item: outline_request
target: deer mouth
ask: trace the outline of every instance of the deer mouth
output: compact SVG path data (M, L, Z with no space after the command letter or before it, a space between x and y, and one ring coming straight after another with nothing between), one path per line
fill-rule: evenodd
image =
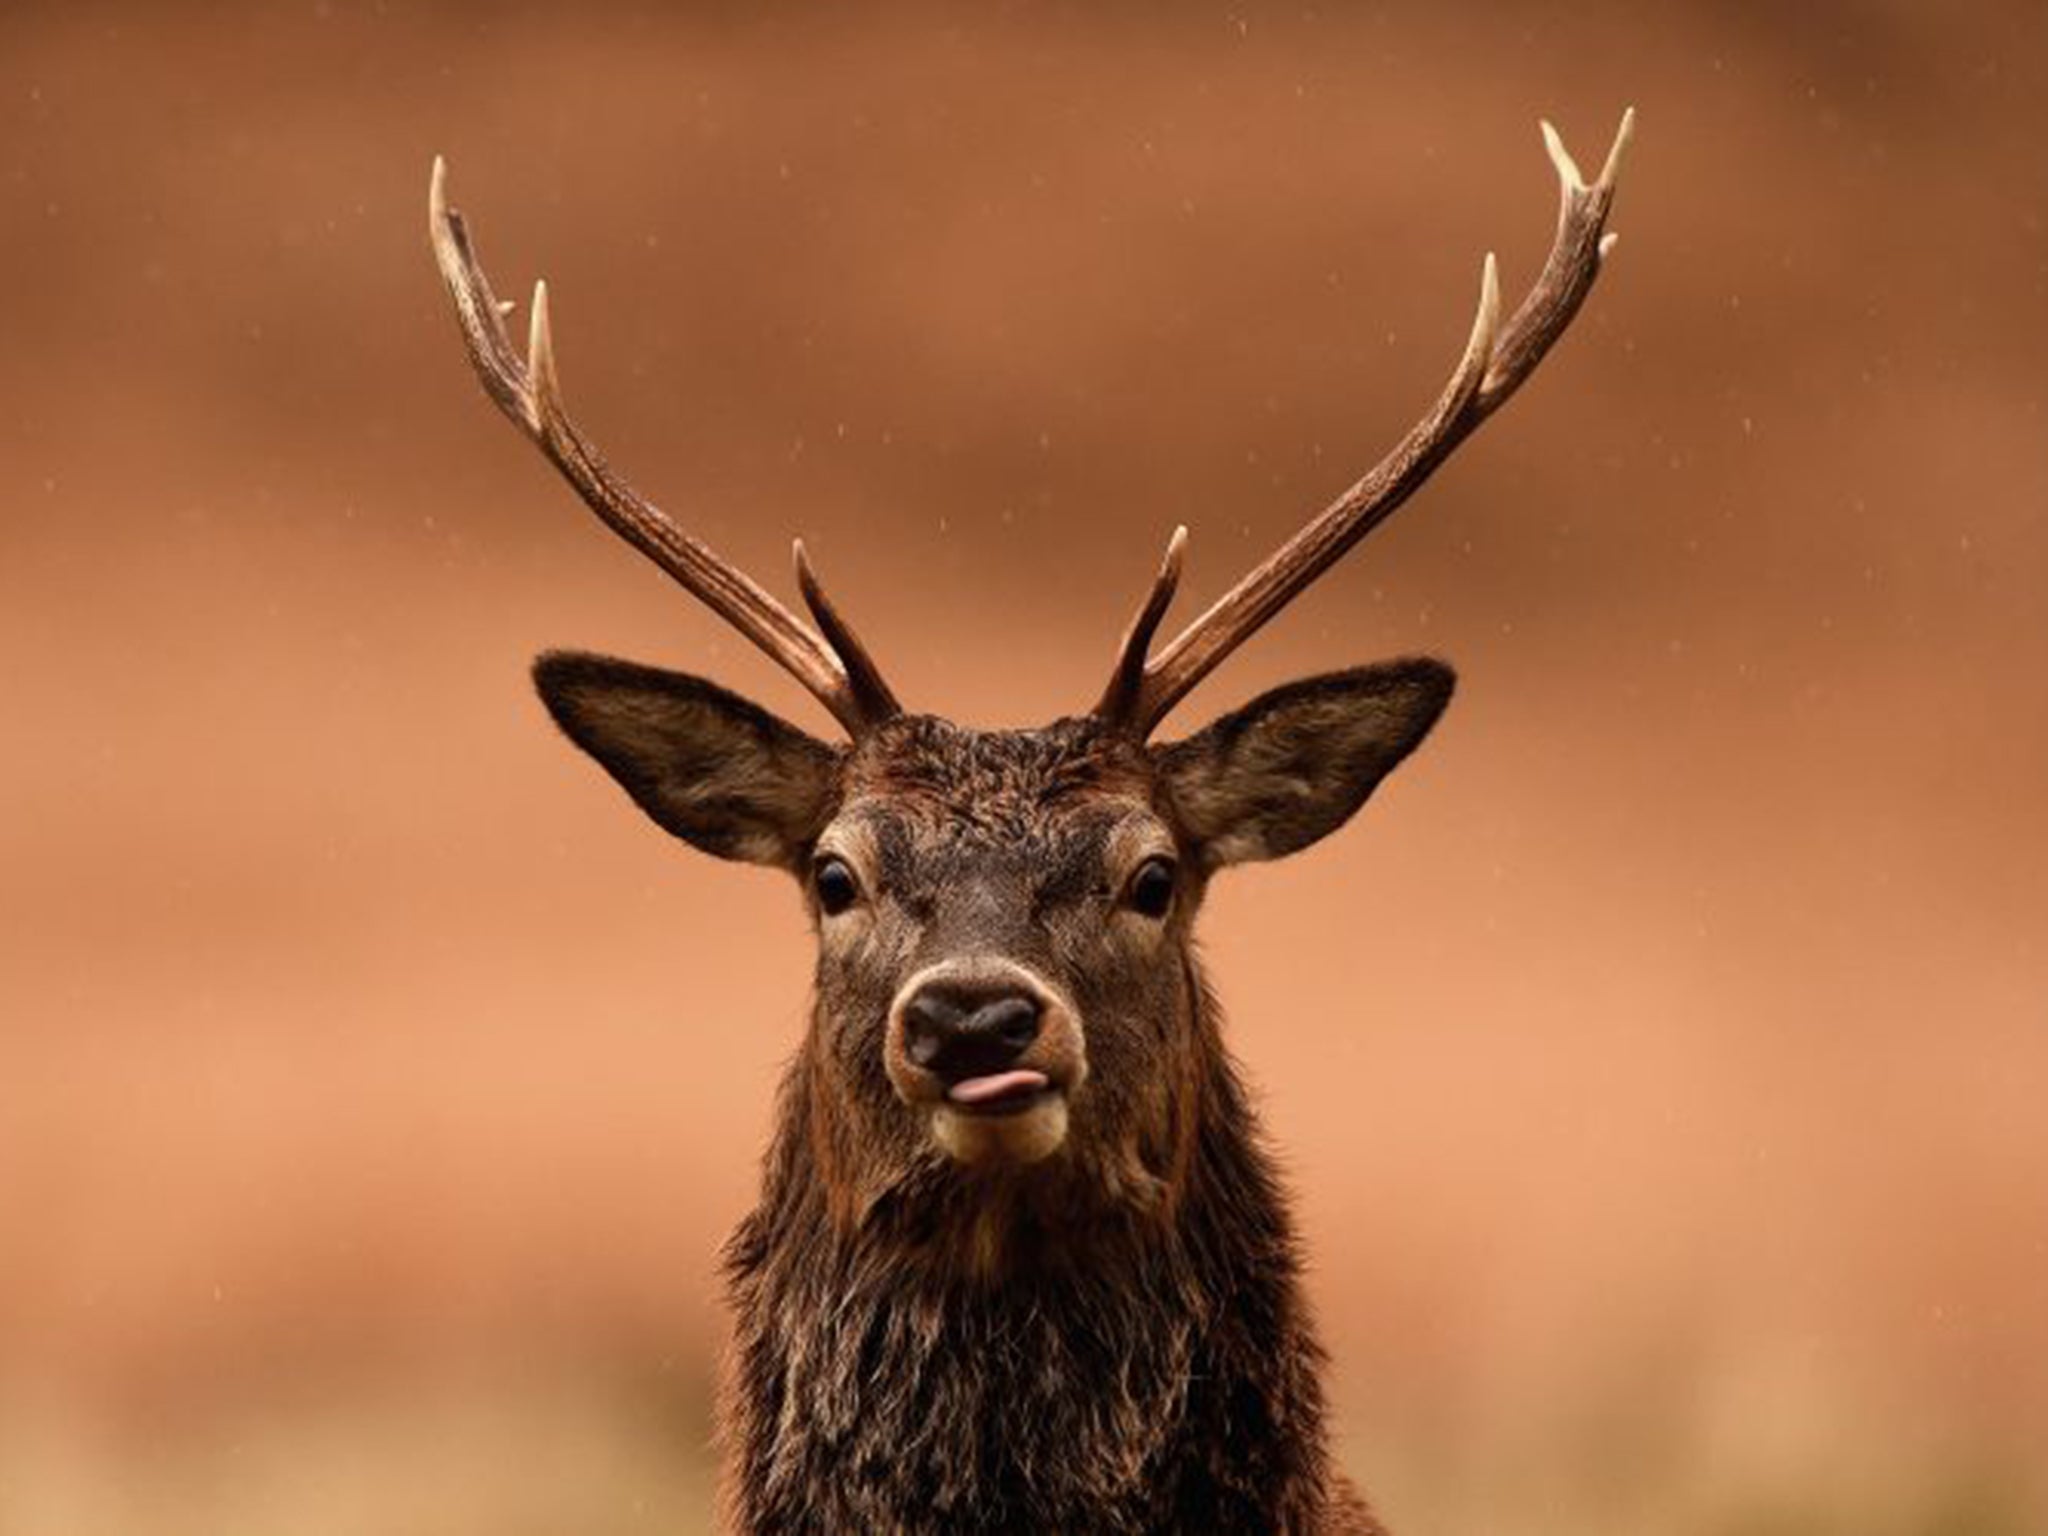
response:
M1028 1069L1015 1069L998 1073L967 1078L953 1083L946 1090L947 1103L954 1109L978 1116L1004 1116L1024 1112L1054 1090L1051 1080L1044 1072Z
M1071 1097L1087 1077L1084 1035L1077 1014L1052 986L1023 966L1000 958L971 957L939 963L913 975L902 985L891 1008L883 1048L885 1070L901 1101L924 1121L939 1149L959 1165L1018 1166L1043 1160L1062 1147L1068 1132Z

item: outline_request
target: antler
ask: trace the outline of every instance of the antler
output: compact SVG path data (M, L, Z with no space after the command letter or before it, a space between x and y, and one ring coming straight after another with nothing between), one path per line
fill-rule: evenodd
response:
M1151 636L1177 583L1183 531L1177 531L1151 594L1126 636L1110 683L1094 713L1141 739L1206 675L1405 501L1474 429L1525 381L1578 312L1617 236L1602 231L1614 196L1616 175L1635 123L1632 107L1624 115L1600 176L1588 187L1552 125L1542 122L1544 141L1560 179L1561 203L1554 243L1537 281L1504 328L1499 327L1499 288L1494 256L1485 257L1478 311L1463 355L1435 406L1381 462L1148 660L1144 659Z
M446 163L437 156L430 183L430 232L438 264L453 300L468 353L484 389L520 430L542 450L600 519L792 674L855 736L902 711L865 649L820 588L799 539L793 548L800 589L824 635L803 624L748 576L689 534L617 476L565 412L556 372L545 281L535 283L527 358L521 363L502 322L514 305L497 299L474 253L463 219L445 200Z

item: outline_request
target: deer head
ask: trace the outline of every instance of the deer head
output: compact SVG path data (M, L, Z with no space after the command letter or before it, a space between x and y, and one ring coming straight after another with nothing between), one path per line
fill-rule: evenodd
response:
M798 880L816 927L818 1009L801 1057L803 1134L832 1199L860 1211L905 1181L966 1167L1019 1188L1044 1180L1142 1204L1170 1200L1193 1146L1212 1039L1190 941L1207 881L1226 865L1288 856L1341 827L1434 726L1452 694L1453 672L1435 659L1405 659L1318 676L1274 690L1178 742L1151 741L1160 720L1207 674L1403 502L1528 377L1580 308L1615 237L1603 232L1632 118L1625 116L1601 174L1588 185L1547 123L1543 132L1562 187L1555 243L1534 287L1503 325L1494 258L1484 261L1478 308L1464 352L1436 403L1382 461L1168 643L1152 645L1180 577L1186 533L1177 529L1093 709L1033 730L977 731L904 710L796 543L796 578L814 629L625 485L566 414L557 380L545 284L534 287L527 355L520 357L436 162L431 189L431 239L482 386L605 522L794 675L838 721L848 740L828 743L704 679L586 653L547 653L534 674L553 719L663 828L708 854L783 868Z

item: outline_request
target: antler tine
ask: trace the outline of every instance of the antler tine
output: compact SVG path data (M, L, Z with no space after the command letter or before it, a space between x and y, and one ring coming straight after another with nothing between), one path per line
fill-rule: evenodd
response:
M502 323L512 304L498 300L475 255L465 223L446 200L446 162L436 157L430 185L430 233L439 268L454 303L466 349L484 389L503 411L546 455L601 520L793 675L855 737L900 711L870 658L802 565L805 595L827 633L822 639L743 572L686 532L612 470L564 409L554 358L546 284L535 284L527 358L522 362Z
M1534 285L1504 327L1500 325L1497 268L1492 254L1485 259L1478 310L1463 356L1435 405L1378 464L1146 662L1135 688L1119 686L1130 666L1129 639L1099 713L1142 738L1205 676L1404 502L1471 432L1525 381L1580 309L1616 236L1603 233L1623 152L1633 134L1633 108L1625 113L1599 179L1587 186L1551 124L1541 127L1561 184L1560 214L1552 249Z
M844 663L848 684L865 717L872 720L887 719L901 713L901 706L860 639L832 602L815 573L801 537L793 540L793 561L801 595L815 619L827 643Z
M1618 235L1603 231L1614 196L1620 163L1634 132L1634 108L1625 111L1599 178L1588 187L1554 127L1546 120L1540 126L1560 182L1560 206L1557 233L1542 271L1502 333L1480 393L1480 416L1488 415L1525 380L1580 309Z
M1188 529L1183 525L1175 528L1147 597L1127 628L1112 677L1093 713L1099 717L1120 724L1130 722L1141 697L1147 655L1151 641L1177 589L1182 571Z

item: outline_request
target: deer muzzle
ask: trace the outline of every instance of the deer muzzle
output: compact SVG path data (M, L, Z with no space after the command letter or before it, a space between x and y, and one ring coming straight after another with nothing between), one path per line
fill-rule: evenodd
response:
M966 1164L1034 1162L1052 1154L1066 1141L1070 1096L1086 1076L1085 1044L1078 1016L1056 988L1027 967L1000 957L954 958L920 970L903 985L892 1004L884 1048L886 1072L903 1102L926 1115L935 1141L954 1159Z

